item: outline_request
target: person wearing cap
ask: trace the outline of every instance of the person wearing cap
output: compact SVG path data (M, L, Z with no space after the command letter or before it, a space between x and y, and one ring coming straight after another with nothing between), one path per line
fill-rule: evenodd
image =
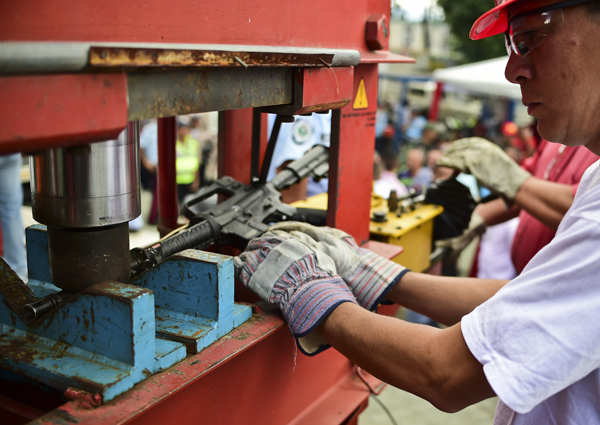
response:
M424 398L443 411L453 412L497 394L499 400L494 424L600 424L600 321L596 320L600 305L600 165L597 161L586 170L572 205L563 217L554 239L531 260L520 275L511 281L444 277L415 273L358 246L352 237L336 229L315 227L302 223L277 223L262 237L251 242L245 252L235 259L237 278L269 302L278 305L302 353L315 355L330 345L379 379ZM538 119L538 130L543 139L571 146L582 145L596 154L600 154L600 121L597 116L600 104L600 6L597 1L505 0L476 21L470 36L475 39L505 33L510 55L506 70L508 80L520 85L527 112ZM385 297L449 326L443 330L406 322L372 313ZM531 179L527 174L517 173L514 186L518 194ZM539 185L548 183L540 179L532 182Z

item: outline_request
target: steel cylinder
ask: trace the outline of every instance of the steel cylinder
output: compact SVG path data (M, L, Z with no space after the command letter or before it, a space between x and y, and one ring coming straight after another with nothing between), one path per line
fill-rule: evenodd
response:
M128 223L92 228L65 229L48 226L48 251L50 267L51 280L54 285L64 290L73 291L79 291L95 284L110 280L120 282L128 282L130 275L129 235Z
M105 226L128 222L140 215L139 150L139 125L131 122L118 139L79 146L51 149L31 156L30 161L32 201L33 216L35 220L46 225L64 228L84 228Z

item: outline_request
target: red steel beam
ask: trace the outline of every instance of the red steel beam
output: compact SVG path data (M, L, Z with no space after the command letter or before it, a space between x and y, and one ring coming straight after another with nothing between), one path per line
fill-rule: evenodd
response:
M207 0L194 2L153 0L107 0L100 2L93 0L55 0L51 2L41 2L34 0L0 1L0 39L4 41L71 41L189 43L310 47L352 48L364 52L369 52L365 39L366 22L373 13L387 16L389 28L390 0L350 0L344 1L296 0L293 7L279 0Z
M378 73L376 64L362 64L354 68L353 100L342 109L333 111L332 122L327 225L346 231L354 236L360 246L369 240L369 231L371 187L375 138L375 124L377 107Z
M0 150L0 154L23 151L27 152L65 146L115 139L127 124L127 83L125 74L112 74L20 76L16 77L0 77Z
M176 179L176 153L177 125L175 117L158 118L158 166L157 170L158 216L158 228L162 237L177 227L177 220L179 213Z
M252 139L253 117L253 109L238 109L240 110L225 111L219 112L218 149L219 173L219 177L226 176L230 176L245 184L249 184L251 180ZM262 113L261 122L261 137L260 150L261 166L267 142L267 115Z

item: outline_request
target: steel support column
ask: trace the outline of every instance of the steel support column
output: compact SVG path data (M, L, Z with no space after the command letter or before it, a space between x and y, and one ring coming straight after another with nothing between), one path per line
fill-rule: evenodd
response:
M157 171L158 199L158 227L162 237L169 232L177 227L177 220L179 213L177 194L176 175L176 153L177 125L175 117L158 118L158 167Z
M219 177L226 176L230 176L243 183L248 185L251 181L252 169L252 159L253 155L252 148L253 120L257 119L254 115L253 109L242 109L236 110L219 112L218 150L219 160ZM260 151L258 155L261 159L260 164L266 148L267 136L267 114L261 114L260 121L261 125L260 138Z
M328 208L327 224L352 234L360 246L369 239L369 218L375 135L375 126L377 105L378 71L376 63L356 66L354 70L354 79L353 100L341 110L333 110L332 119Z

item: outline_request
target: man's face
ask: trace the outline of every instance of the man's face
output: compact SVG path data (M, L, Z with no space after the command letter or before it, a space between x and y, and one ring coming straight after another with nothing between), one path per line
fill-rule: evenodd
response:
M544 139L569 145L585 145L596 154L600 153L600 25L586 16L587 11L584 5L563 9L564 22L557 27L556 31L523 59L512 53L505 72L508 80L521 86L523 104L528 107L528 113L538 119L538 131ZM536 1L536 8L547 4L556 3L556 1ZM510 16L516 15L521 11L517 9Z
M414 150L409 150L407 154L406 163L407 167L411 172L415 172L421 168L423 164L424 159L422 154L418 151Z

